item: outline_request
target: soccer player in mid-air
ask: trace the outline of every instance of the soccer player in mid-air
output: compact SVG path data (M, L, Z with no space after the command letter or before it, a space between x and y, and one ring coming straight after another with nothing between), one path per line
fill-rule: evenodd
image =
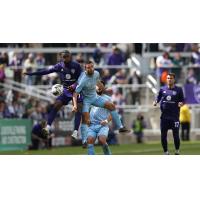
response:
M108 123L112 120L112 118L110 114L110 111L104 108L101 108L93 106L92 107L90 111L90 119L91 123L88 129L87 137L87 141L88 155L95 155L94 144L97 137L99 142L102 146L102 150L103 148L104 155L111 155L111 152L108 145L106 141L108 135L109 129ZM102 97L106 99L107 101L111 101L111 98L107 95L103 94L103 90L104 92L105 88L98 88L98 85L97 87L97 94ZM105 84L102 80L101 82L105 87Z
M77 82L78 79L82 72L82 69L79 63L72 61L72 57L70 51L66 50L62 52L61 51L61 55L62 61L53 66L48 69L43 69L43 70L31 73L24 72L24 75L31 75L29 76L36 75L46 75L54 72L58 73L62 84L64 89L63 88L63 93L59 96L58 96L52 109L48 116L47 127L43 129L45 130L47 135L50 133L51 125L56 116L57 112L60 110L63 105L67 105L72 99L73 94L73 90L75 89ZM74 132L77 132L79 128L81 119L81 112L82 98L80 95L78 98L79 105L77 106L79 107L78 111L75 115L74 128Z
M175 149L175 155L179 155L180 142L179 133L180 122L179 121L180 107L183 105L184 97L182 88L175 85L175 74L170 72L167 76L167 85L161 88L156 99L153 104L155 107L160 101L161 117L160 127L161 129L161 141L164 152L165 155L169 155L167 139L167 133L169 129L172 129L174 141Z
M115 123L118 129L119 129L119 133L126 133L131 131L127 130L122 124L120 120L120 118L116 110L114 103L96 94L96 85L101 89L105 88L104 87L102 83L100 81L100 76L98 71L94 70L94 65L92 61L90 61L85 64L85 71L81 76L78 81L78 84L74 93L73 94L73 107L72 111L77 112L77 98L80 93L83 95L83 100L82 119L81 130L82 140L86 142L87 137L88 127L90 124L90 119L89 110L91 105L98 107L105 108L109 110L112 117L112 119Z

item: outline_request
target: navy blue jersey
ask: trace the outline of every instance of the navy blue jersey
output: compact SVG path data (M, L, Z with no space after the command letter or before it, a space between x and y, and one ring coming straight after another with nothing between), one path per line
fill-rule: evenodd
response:
M180 108L178 105L179 102L183 102L184 101L184 97L182 88L180 87L174 86L174 88L168 88L168 86L165 86L160 89L160 90L156 100L159 104L160 101L161 116L161 119L169 119L177 121L179 121Z
M33 126L32 133L38 136L38 137L42 137L43 136L42 131L43 128L42 127L40 124L37 124Z
M82 68L81 68L80 64L74 61L71 61L68 63L67 64L62 61L51 67L47 69L45 69L35 72L31 73L27 73L27 75L44 75L56 72L57 73L58 73L62 84L63 84L64 87L67 87L73 84L77 81L79 77L82 72Z

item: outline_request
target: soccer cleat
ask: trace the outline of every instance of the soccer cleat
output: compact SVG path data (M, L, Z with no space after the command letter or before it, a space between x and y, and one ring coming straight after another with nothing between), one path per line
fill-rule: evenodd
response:
M119 133L122 134L126 134L131 133L131 130L124 127L123 127L119 129Z
M165 153L164 151L164 155L170 155L168 151L166 151Z
M175 153L175 155L180 155L180 154L179 150L176 150Z
M78 138L78 131L76 130L74 130L71 136L73 136L71 137L77 140Z

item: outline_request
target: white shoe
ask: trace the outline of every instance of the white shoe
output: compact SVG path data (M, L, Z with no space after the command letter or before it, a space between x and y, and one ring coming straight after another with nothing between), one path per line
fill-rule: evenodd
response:
M164 152L164 155L169 155L169 154L168 150L167 152Z
M75 139L77 140L78 138L78 131L76 130L74 130L71 136Z

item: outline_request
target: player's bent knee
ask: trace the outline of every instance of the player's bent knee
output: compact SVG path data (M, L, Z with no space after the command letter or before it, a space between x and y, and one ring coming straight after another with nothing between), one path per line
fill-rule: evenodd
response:
M106 144L106 137L104 136L99 136L99 143L102 145Z
M63 105L61 101L56 101L54 105L54 107L56 110L60 110L60 109L62 106Z
M90 136L87 138L87 143L89 144L93 144L94 142L94 138Z
M106 102L104 106L104 108L105 108L111 111L115 110L116 108L114 104L110 102Z

